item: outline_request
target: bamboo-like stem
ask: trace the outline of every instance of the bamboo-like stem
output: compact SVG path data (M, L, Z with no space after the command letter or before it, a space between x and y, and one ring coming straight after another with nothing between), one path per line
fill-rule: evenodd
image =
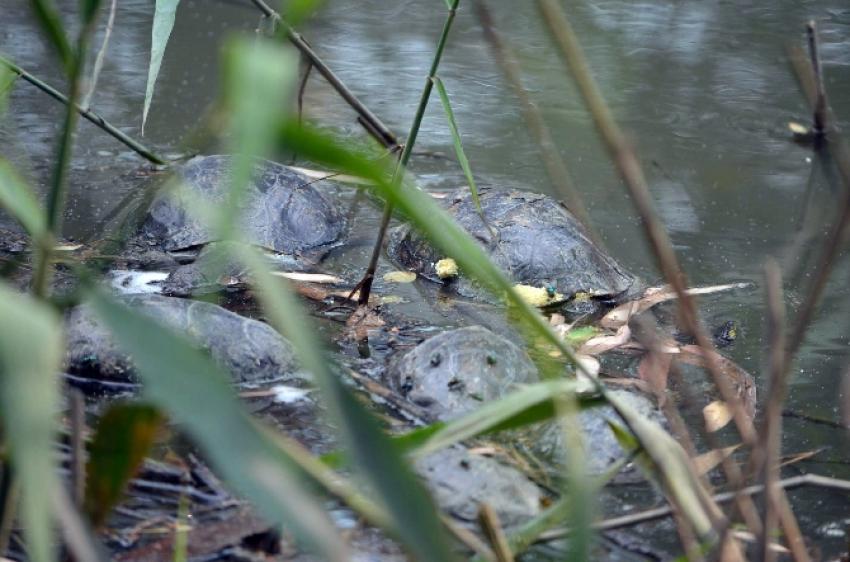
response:
M782 293L782 283L780 270L775 261L769 260L765 267L765 280L768 317L768 329L769 351L768 370L770 384L765 415L759 435L760 443L753 452L753 464L761 473L762 483L766 491L762 511L762 532L758 546L757 559L769 562L775 561L775 554L770 547L771 539L777 526L777 516L779 499L776 493L776 483L779 479L779 460L781 452L781 412L787 389L787 373L782 372L785 344L785 311Z
M450 30L459 4L459 0L453 0L444 24L431 65L407 139L392 179L392 183L395 189L399 189L417 138L418 133L430 96L434 83L433 79L436 75ZM352 294L359 289L358 305L368 305L371 288L382 248L383 242L393 211L393 205L388 200L384 207L377 238L364 276L352 292Z
M76 111L86 119L118 140L147 160L158 165L166 164L166 160L153 152L118 129L96 113L79 105L75 105ZM69 105L69 99L63 94L6 58L0 56L0 62L22 78L55 99L64 104Z
M96 18L92 18L80 32L76 51L69 74L70 88L63 127L58 150L50 189L47 200L46 217L47 240L41 240L34 273L33 290L35 296L44 298L48 293L52 271L52 261L53 246L50 242L57 233L61 233L68 169L70 163L74 132L78 121L79 109L77 101L81 92L81 79L84 66L89 37L93 30Z
M685 326L695 338L704 355L708 370L723 399L730 408L741 438L748 446L755 442L755 432L752 420L741 406L741 401L720 368L712 342L699 320L694 300L687 293L687 282L664 226L657 217L643 172L631 145L626 141L591 74L579 44L566 17L558 4L552 0L538 0L537 5L576 82L580 92L639 212L644 229L659 266L665 277L677 294ZM747 496L737 498L737 507L750 528L759 529L761 523L754 506ZM724 469L733 486L741 486L743 482L740 467L729 458L723 460ZM715 525L725 533L729 520L715 520ZM705 505L706 512L713 515L715 511L712 505Z
M752 422L740 405L740 400L722 373L714 354L714 347L709 336L700 324L694 300L687 292L687 281L678 261L665 228L657 217L643 172L632 148L619 128L593 78L569 23L557 3L551 0L538 0L537 4L573 75L597 127L631 195L642 219L642 223L662 273L676 292L680 302L685 326L695 337L699 346L706 351L706 363L723 399L731 408L742 439L748 445L754 442L755 434Z
M278 12L273 9L263 0L250 0L266 17L272 18L280 24L286 37L308 60L357 114L360 121L367 123L366 130L388 149L398 146L398 140L392 131L359 100L355 95L313 50L302 36L284 20Z
M509 44L504 41L496 28L486 0L475 0L474 10L486 39L490 45L495 59L503 74L519 102L522 116L540 151L540 156L550 182L574 216L582 223L588 235L597 245L602 246L601 238L592 226L589 214L561 156L558 151L550 130L541 113L522 84L520 68L515 55Z

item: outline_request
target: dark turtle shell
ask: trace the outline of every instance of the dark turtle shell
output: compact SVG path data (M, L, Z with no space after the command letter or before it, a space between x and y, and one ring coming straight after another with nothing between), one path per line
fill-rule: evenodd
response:
M154 295L134 295L122 298L124 304L141 312L189 338L200 348L206 351L225 370L231 374L234 382L246 384L268 383L273 381L302 379L305 375L300 371L292 345L271 327L259 321L243 317L212 303ZM66 321L67 346L66 371L73 376L85 379L119 382L136 382L136 371L133 361L113 340L107 328L85 304L71 310Z
M588 238L579 222L552 197L528 192L483 187L479 192L481 205L490 229L484 224L467 187L450 194L443 202L448 213L481 244L495 263L516 283L548 288L569 297L578 293L587 293L592 296L613 298L628 291L636 282L635 277L599 248ZM442 282L435 270L436 262L450 256L440 252L429 244L427 240L408 224L393 229L388 244L389 256L400 265L432 281ZM483 296L482 291L467 279L460 278L445 282L463 296L476 297Z
M254 169L254 175L245 192L240 224L248 241L278 253L294 255L319 253L340 242L346 230L345 217L327 192L317 188L317 182L286 166L265 160L258 160ZM214 240L199 219L188 212L194 196L214 205L225 204L232 166L232 156L215 155L194 157L176 171L188 188L188 193L160 193L154 198L141 229L142 237L168 252L201 246ZM330 190L333 184L319 181Z

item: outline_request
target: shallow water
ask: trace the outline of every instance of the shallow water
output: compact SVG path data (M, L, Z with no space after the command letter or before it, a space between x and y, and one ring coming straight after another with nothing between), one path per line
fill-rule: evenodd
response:
M761 285L763 263L770 255L785 265L787 301L791 319L805 296L811 267L839 196L808 148L791 143L787 121L808 122L808 110L785 57L787 44L804 44L803 24L814 17L820 26L825 79L834 111L840 118L850 111L850 11L845 0L687 3L609 1L575 3L569 13L601 87L621 124L635 141L659 211L693 285L752 280L757 288L703 300L711 319L737 319L744 334L728 353L754 374L763 393L764 306ZM317 51L376 114L400 135L409 126L443 18L440 2L339 0L329 3L303 31ZM560 151L611 254L650 282L660 279L632 208L533 7L502 0L492 2L498 26L519 54L525 86L543 112ZM450 95L472 167L480 183L549 192L550 187L515 100L491 55L466 4L458 15L440 71ZM247 1L184 1L163 66L144 141L163 153L177 153L217 94L217 48L231 32L254 30L259 19ZM850 271L847 255L840 256L795 368L787 409L832 421L839 420L840 382L848 362L850 311L846 280ZM130 178L115 181L143 164L137 156L83 120L72 168L66 235L78 238L97 237L98 222L137 186ZM138 138L145 80L152 3L146 0L122 0L94 107L108 119ZM1 150L40 185L45 185L63 108L21 81L12 94L10 110L0 129ZM4 0L0 51L59 87L63 80L24 0ZM850 513L846 496L805 488L791 494L807 536L831 556L845 550ZM785 453L824 448L823 452L796 468L844 478L850 477L848 432L796 418L785 418ZM352 136L361 134L353 114L314 72L304 105L309 115ZM367 255L378 214L365 201L355 224L355 247L334 261L352 281ZM423 186L448 190L466 182L453 159L418 156L411 166ZM452 155L451 138L437 100L432 102L417 140L419 149ZM427 318L440 319L415 286L395 289Z

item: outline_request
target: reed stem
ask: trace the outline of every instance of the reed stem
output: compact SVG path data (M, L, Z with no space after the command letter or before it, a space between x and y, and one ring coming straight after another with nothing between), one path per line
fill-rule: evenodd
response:
M452 24L454 20L460 0L453 0L444 24L431 65L410 130L397 166L393 175L392 182L394 189L400 189L401 181L406 170L433 87L436 75ZM358 305L367 305L369 300L370 292L386 232L393 212L393 204L389 200L385 204L377 238L365 274L353 292L359 289Z
M147 160L158 165L166 165L166 160L153 152L118 129L96 113L75 103L76 111L86 119L118 140ZM68 97L6 58L0 56L0 62L22 78L55 99L66 105L70 103Z

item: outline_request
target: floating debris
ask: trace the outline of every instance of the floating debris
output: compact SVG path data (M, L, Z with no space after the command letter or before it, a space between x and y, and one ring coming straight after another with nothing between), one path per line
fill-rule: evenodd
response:
M435 263L435 268L436 274L440 279L444 279L456 277L458 274L458 266L454 259L450 258L444 258Z

